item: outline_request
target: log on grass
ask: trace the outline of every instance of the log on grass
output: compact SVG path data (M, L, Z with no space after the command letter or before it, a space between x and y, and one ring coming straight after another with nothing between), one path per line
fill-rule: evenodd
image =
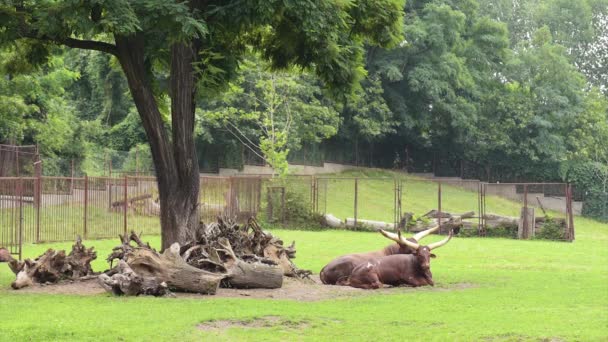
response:
M362 219L357 219L355 224L355 218L347 218L346 221L345 226L350 228L359 227L369 228L373 230L381 229L388 230L395 230L395 223L389 223L381 221L370 220Z
M220 282L225 276L199 269L190 265L183 260L179 253L180 248L179 244L175 243L161 254L151 249L143 248L136 248L126 256L126 262L132 271L138 275L144 277L153 277L160 283L165 282L170 289L186 292L192 292L204 294L215 294Z
M148 295L161 296L170 295L171 293L166 282L159 282L157 278L153 277L143 277L135 273L124 260L120 260L114 272L106 274L100 274L98 278L98 282L105 290L114 294L115 295L125 295L130 296L143 294Z
M331 214L326 214L324 217L325 222L327 226L334 228L340 228L344 226L344 222L343 222L339 219Z
M13 259L9 261L9 266L16 275L16 280L11 284L11 288L18 289L37 283L41 284L52 283L56 283L62 280L69 279L73 280L94 275L90 262L96 259L96 253L93 247L87 249L82 243L80 236L78 236L76 243L72 246L72 250L68 256L64 250L56 251L50 248L43 254L34 260L28 259L21 261Z

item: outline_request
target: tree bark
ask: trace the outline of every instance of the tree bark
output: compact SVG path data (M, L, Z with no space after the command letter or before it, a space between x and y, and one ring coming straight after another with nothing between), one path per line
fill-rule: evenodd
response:
M206 294L215 294L221 280L225 276L198 269L186 263L179 254L180 245L176 243L160 254L146 248L140 248L136 249L128 255L126 261L129 267L137 274L143 277L155 277L160 283L165 282L170 289L174 289L181 291L192 292Z
M174 242L185 243L189 235L189 230L198 225L199 219L198 205L199 183L199 171L194 142L195 81L193 63L196 54L188 44L177 43L172 46L171 79L170 91L172 102L171 109L172 139L169 138L167 124L163 120L150 85L151 74L146 67L150 62L145 60L144 53L145 43L142 36L136 34L131 36L115 36L118 58L128 81L129 88L143 124L148 139L155 168L159 193L161 224L162 250L166 249Z

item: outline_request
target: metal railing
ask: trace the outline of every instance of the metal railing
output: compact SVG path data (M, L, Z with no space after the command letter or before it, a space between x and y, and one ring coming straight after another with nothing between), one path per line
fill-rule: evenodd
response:
M469 221L469 229L475 229L480 236L486 235L488 225L487 216L492 213L519 218L522 210L526 214L531 208L539 218L541 210L545 217L553 217L563 229L563 240L572 241L574 237L573 213L581 210L573 207L572 186L562 183L522 183L500 184L458 180L433 180L397 177L391 178L293 176L282 180L271 179L267 174L225 177L205 176L200 177L199 208L202 222L209 222L224 214L242 221L262 213L269 222L289 222L304 214L333 214L341 219L354 221L353 227L357 228L361 220L381 221L391 223L396 227L402 226L407 213L421 215L430 209L458 214L467 211L475 211L477 222ZM79 234L85 239L112 238L131 230L148 234L160 234L160 208L156 178L147 176L131 177L39 177L0 177L0 246L8 248L15 254L20 254L22 243L35 243L73 240ZM530 238L526 232L521 238Z

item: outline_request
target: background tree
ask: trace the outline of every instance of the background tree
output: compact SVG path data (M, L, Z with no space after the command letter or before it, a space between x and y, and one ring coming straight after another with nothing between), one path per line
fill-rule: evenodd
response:
M203 125L220 127L228 131L244 146L269 164L280 175L286 175L288 170L287 156L291 149L296 150L306 143L316 143L337 133L340 117L314 77L306 73L300 74L288 71L272 72L267 65L257 58L250 58L244 62L236 80L230 83L230 88L219 97L202 101L204 110L201 115Z
M222 85L234 74L243 55L249 47L258 50L276 69L294 65L310 69L328 86L336 89L347 90L363 76L362 57L364 44L388 46L400 40L403 2L394 0L341 2L327 1L201 1L195 0L180 2L153 0L123 3L112 0L102 1L46 1L27 2L7 0L0 3L0 43L4 45L19 41L30 47L28 51L37 61L44 62L51 44L104 52L114 56L123 69L133 98L149 141L157 175L161 208L162 244L163 248L174 242L184 242L188 237L190 228L198 224L199 173L194 137L196 94ZM160 112L163 93L170 97L170 121Z

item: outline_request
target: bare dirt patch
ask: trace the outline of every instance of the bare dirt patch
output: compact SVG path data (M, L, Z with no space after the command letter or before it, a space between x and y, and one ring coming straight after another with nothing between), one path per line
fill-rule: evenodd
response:
M414 291L446 291L461 290L476 287L476 284L463 283L439 285L435 287L414 288L406 287L389 287L376 290L366 290L343 286L333 286L323 285L317 276L312 276L312 281L304 281L286 277L281 289L234 289L220 288L214 296L203 295L190 293L176 293L176 298L192 298L212 300L216 298L244 298L311 301L345 298L381 294L396 294ZM92 279L84 281L65 282L49 285L36 285L13 292L16 293L60 294L71 295L97 295L106 293L96 280Z
M305 320L298 321L286 320L277 316L263 316L265 317L260 317L249 320L216 320L208 321L198 324L197 327L199 330L210 331L220 331L235 327L238 328L267 328L277 326L292 329L303 329L309 327L309 322Z

